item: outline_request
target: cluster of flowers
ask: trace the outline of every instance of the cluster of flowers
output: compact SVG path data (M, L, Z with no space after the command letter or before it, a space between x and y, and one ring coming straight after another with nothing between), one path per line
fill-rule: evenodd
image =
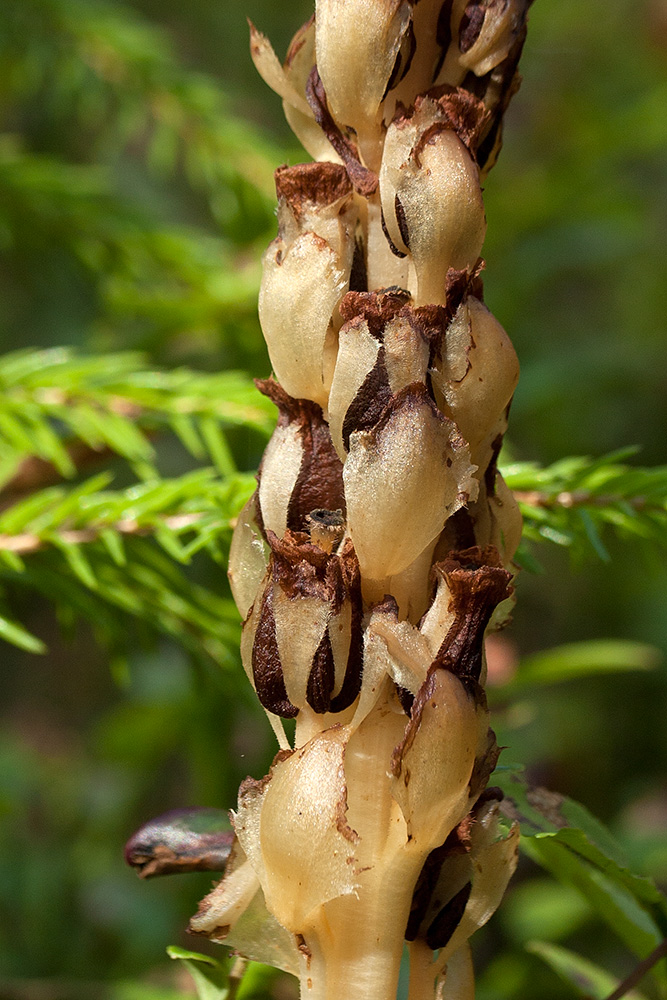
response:
M500 832L497 790L486 787L499 754L485 702L484 634L506 621L512 598L512 559L522 530L518 508L495 466L519 370L516 355L504 330L483 304L480 257L486 226L480 183L498 154L503 113L518 84L516 68L525 34L527 0L317 0L315 16L298 31L282 66L265 38L252 30L252 53L259 72L282 97L287 120L315 162L277 170L278 235L264 257L259 311L275 377L257 385L278 407L279 420L260 467L257 491L238 519L230 557L230 580L244 623L241 653L245 669L276 732L281 747L266 778L243 782L234 818L235 840L224 878L203 902L191 928L300 977L302 997L393 999L405 939L410 945L410 1000L474 996L467 939L496 909L515 865L518 831ZM292 745L281 719L296 720Z

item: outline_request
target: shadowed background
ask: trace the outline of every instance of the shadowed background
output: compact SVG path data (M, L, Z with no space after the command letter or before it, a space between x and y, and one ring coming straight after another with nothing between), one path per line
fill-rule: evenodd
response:
M303 158L283 123L280 101L257 77L249 59L246 15L271 38L280 57L311 4L286 0L95 3L90 0L7 0L0 13L0 349L68 345L90 354L137 348L153 366L244 370L263 378L270 370L255 312L259 255L274 234L272 167ZM56 619L51 604L26 587L8 595L14 612L49 648L39 657L4 644L0 749L0 1000L175 1000L192 995L188 981L164 955L167 943L193 944L181 933L211 877L200 875L142 883L122 865L122 844L139 823L172 807L194 805L233 807L240 779L266 773L274 743L238 662L191 657L179 643L132 634L104 646L96 640L94 621ZM486 302L511 334L523 373L514 402L505 460L555 461L565 455L595 455L638 444L641 465L667 464L667 284L665 271L667 107L667 6L663 0L537 0L522 63L524 82L508 113L503 153L487 182ZM492 697L504 759L526 765L533 780L582 800L618 833L635 868L667 882L666 667L557 683L509 698L502 692L522 658L547 647L596 638L635 639L667 650L665 549L608 539L609 563L591 551L582 560L551 544L534 550L543 572L521 574L514 623L490 650ZM574 996L523 944L534 937L574 947L621 977L635 961L609 934L576 892L557 883L526 860L503 907L476 943L480 999ZM173 436L157 434L154 442L162 474L179 475L196 464ZM262 435L241 429L228 437L239 469L254 470L263 449ZM222 595L227 593L223 569L201 555L184 573ZM258 979L254 996L295 996L290 979ZM132 481L124 462L110 465L120 486Z

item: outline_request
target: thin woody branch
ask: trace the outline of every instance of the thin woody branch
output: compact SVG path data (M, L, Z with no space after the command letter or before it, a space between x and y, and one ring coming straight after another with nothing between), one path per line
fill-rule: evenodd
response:
M562 491L556 494L535 490L529 491L514 491L513 495L517 501L528 506L546 509L552 509L560 507L570 509L587 506L601 508L613 507L622 504L628 505L637 511L664 511L665 507L664 501L652 501L643 496L634 496L628 497L617 494L594 494L587 490L569 491Z
M0 534L0 550L20 555L28 555L52 547L60 542L64 545L80 545L98 542L103 532L110 530L122 535L133 536L149 536L161 527L174 531L182 531L196 526L207 515L202 512L189 513L163 517L147 524L131 518L119 520L94 527L75 529L65 529L52 533L44 537L28 532L14 535Z

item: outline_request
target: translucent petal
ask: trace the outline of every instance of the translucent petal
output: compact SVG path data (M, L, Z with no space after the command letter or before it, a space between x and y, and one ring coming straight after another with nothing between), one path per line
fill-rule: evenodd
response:
M263 274L259 299L259 315L274 371L283 388L293 397L311 399L323 407L327 405L329 386L324 384L322 355L333 313L345 290L348 279L336 254L326 241L311 232L295 240L288 248L281 239L272 243L263 260Z
M267 85L287 102L302 113L313 116L304 94L299 93L289 79L283 67L277 57L268 39L250 23L251 45L251 56L258 72Z
M273 608L276 627L276 634L287 694L291 703L301 708L306 705L306 692L314 656L326 630L332 611L331 604L316 597L301 597L291 600L282 590L279 585L274 585Z
M283 926L294 933L303 932L313 911L327 901L339 895L353 892L356 884L353 864L355 835L345 825L345 803L346 791L344 769L345 738L342 730L328 730L273 766L270 777L240 800L236 824L237 834L260 877L268 908Z
M369 333L367 322L363 321L357 324L347 324L340 330L338 353L332 381L328 404L330 432L334 446L341 460L345 461L347 453L343 443L342 428L347 411L364 381L374 367L380 347L379 341Z
M478 711L474 701L457 677L447 670L435 669L430 672L415 701L403 744L397 748L393 768L392 792L405 817L410 835L421 848L439 846L468 811L468 785L471 777L477 749L480 726L487 730L486 713Z
M257 595L258 589L265 574L268 563L268 547L261 534L256 517L257 494L253 494L238 516L231 543L229 557L228 572L232 593L241 617L245 619Z
M368 122L376 119L383 96L394 66L402 38L410 22L411 4L403 0L316 0L316 59L319 73L325 89L330 110L339 125L353 127L357 132L363 131Z
M452 424L437 411L426 394L408 389L398 396L375 428L369 432L355 432L350 437L350 452L343 471L348 517L348 529L356 550L363 577L378 580L397 574L407 567L440 532L447 517L462 505L476 489L465 443L458 437Z
M294 421L276 427L264 453L260 473L258 493L264 528L273 531L280 539L284 535L287 525L287 509L300 471L304 453L299 424Z
M516 353L506 332L490 311L477 298L470 296L459 308L446 335L442 361L437 361L432 373L432 382L436 399L443 412L453 419L474 452L505 412L515 390L519 374L519 366Z

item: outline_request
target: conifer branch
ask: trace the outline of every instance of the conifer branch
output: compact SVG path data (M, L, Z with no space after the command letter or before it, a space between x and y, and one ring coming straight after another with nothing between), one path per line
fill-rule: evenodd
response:
M146 368L143 356L133 353L80 357L65 347L43 351L19 351L0 359L0 504L61 478L70 478L96 458L117 454L131 463L140 478L155 478L153 438L164 430L175 433L189 453L200 460L210 458L224 475L236 471L224 431L242 426L266 438L271 426L271 406L256 391L249 376L231 371L214 375L183 369L164 371Z
M548 541L571 548L576 554L592 550L606 562L609 557L604 541L605 535L614 534L624 538L667 547L667 466L647 467L632 466L623 461L633 455L637 449L626 449L595 459L584 457L569 457L545 468L533 463L515 463L503 467L503 473L521 508L524 519L526 538L537 541Z

